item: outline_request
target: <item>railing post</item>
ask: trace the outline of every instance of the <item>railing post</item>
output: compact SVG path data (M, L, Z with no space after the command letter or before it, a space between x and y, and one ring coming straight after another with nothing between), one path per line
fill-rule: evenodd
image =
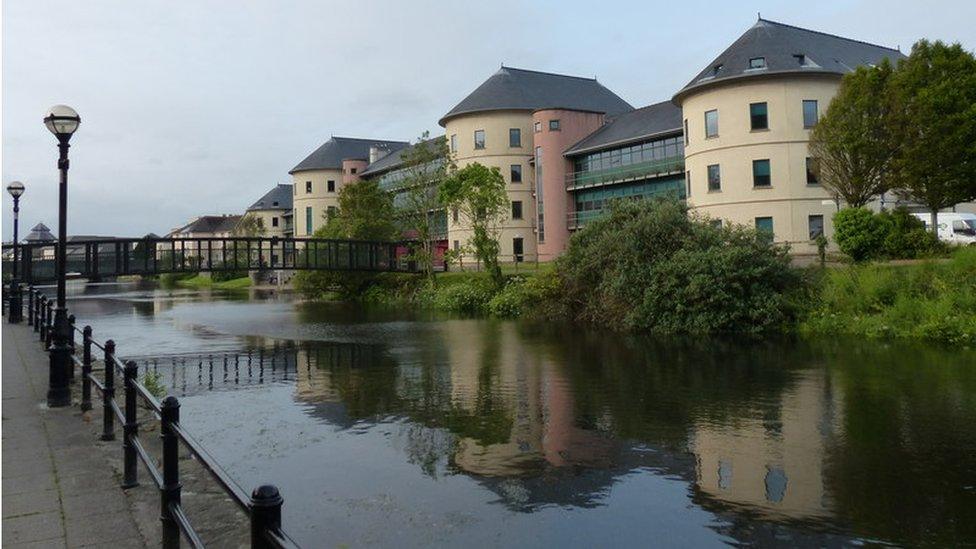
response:
M40 327L39 332L39 336L42 343L46 341L47 323L46 315L47 311L47 297L42 295L39 302Z
M54 326L54 310L54 300L48 300L46 304L47 309L46 314L46 322L47 326L45 334L45 343L47 347L50 347L53 340Z
M70 338L69 339L70 352L74 356L76 349L76 339L75 335L76 319L75 315L71 314L68 318ZM74 381L75 375L75 365L74 360L69 361L70 367L68 374L69 381Z
M137 402L138 394L135 386L138 372L138 367L134 361L127 361L124 370L125 422L123 428L123 481L122 488L130 488L138 486L137 455L133 441L138 435Z
M33 327L34 323L34 302L35 290L32 286L28 286L28 325Z
M90 378L92 367L92 357L91 353L92 345L92 327L87 325L83 329L82 379L82 393L81 410L84 412L92 409L91 396L91 382Z
M101 440L106 441L111 441L115 440L114 424L114 412L112 408L112 403L115 395L114 376L115 369L114 358L116 344L112 339L105 342L104 351L104 381L103 404L103 432L101 436Z
M252 492L250 503L251 543L251 549L269 549L273 547L265 536L265 532L279 530L281 526L281 509L284 501L275 485L261 485Z
M160 491L160 519L162 523L163 540L162 547L167 548L178 548L180 544L180 530L171 510L172 506L181 504L181 485L179 475L179 439L172 426L179 424L180 406L178 399L173 396L168 396L161 402L161 425L163 481Z

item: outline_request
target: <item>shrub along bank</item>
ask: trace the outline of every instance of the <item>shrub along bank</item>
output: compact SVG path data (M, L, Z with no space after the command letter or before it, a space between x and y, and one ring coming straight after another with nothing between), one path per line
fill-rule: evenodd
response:
M325 277L313 273L297 278L297 288L309 297L359 301L372 304L403 305L492 317L574 320L616 330L650 333L756 333L800 330L810 334L847 334L870 337L911 337L961 344L976 343L976 249L959 250L950 262L931 262L909 266L859 265L837 269L793 268L786 250L769 242L768 237L750 228L732 226L718 227L689 213L684 205L674 199L613 204L609 214L575 234L566 253L557 261L533 271L505 274L500 284L486 273L456 272L440 274L432 286L421 276L401 274L359 275L339 285L333 275Z

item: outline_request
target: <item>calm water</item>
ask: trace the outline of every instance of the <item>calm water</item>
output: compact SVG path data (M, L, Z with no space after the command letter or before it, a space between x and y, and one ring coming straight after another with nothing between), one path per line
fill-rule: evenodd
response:
M706 547L727 544L826 546L858 544L939 545L976 544L976 352L866 342L714 339L693 341L640 339L561 326L450 318L298 302L279 294L226 295L98 285L73 291L71 307L82 323L92 323L97 339L116 338L121 355L163 357L149 363L182 399L184 421L246 489L264 481L278 483L285 498L284 520L289 533L308 546L638 546Z

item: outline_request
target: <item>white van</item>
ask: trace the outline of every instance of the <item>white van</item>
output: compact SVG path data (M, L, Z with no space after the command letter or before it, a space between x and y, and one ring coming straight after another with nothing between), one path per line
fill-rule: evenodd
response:
M969 245L976 245L976 214L970 213L941 213L937 213L938 235L939 240L951 243ZM912 214L924 222L927 230L931 230L931 213L915 213Z

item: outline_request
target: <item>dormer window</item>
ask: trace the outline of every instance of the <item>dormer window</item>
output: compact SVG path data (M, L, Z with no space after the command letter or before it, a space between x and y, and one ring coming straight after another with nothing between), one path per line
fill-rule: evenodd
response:
M765 57L758 57L749 59L749 69L765 69L767 65L766 66L766 61Z
M717 76L724 66L723 64L719 63L720 64L716 64L713 68L712 74L713 76Z
M809 64L807 59L805 55L803 54L795 54L792 56L796 59L799 66L806 66Z

